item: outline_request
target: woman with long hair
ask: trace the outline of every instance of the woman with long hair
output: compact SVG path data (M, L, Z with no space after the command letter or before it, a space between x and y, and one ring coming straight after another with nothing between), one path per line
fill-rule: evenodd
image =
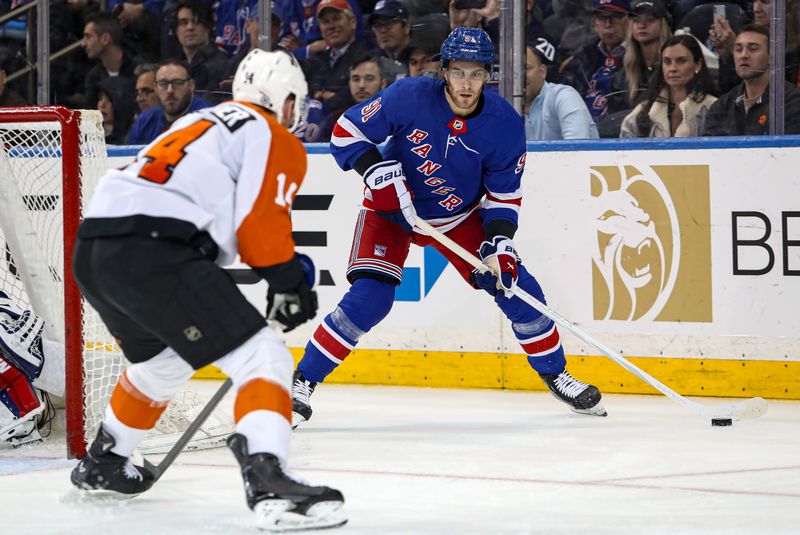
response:
M716 90L714 81L704 61L702 50L697 40L692 35L678 35L667 40L661 48L661 65L652 76L645 98L623 121L620 137L691 137L700 135L703 120L708 109L717 99L714 95Z
M636 103L640 102L646 92L649 80L657 66L661 47L672 35L669 13L661 0L634 0L627 31L623 67L615 76L612 94L609 103L609 110L613 112L632 108Z

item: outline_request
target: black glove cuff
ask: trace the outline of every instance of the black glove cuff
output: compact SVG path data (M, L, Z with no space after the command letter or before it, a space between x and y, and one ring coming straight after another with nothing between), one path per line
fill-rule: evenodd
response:
M512 221L504 219L497 219L490 221L483 226L487 241L492 241L495 236L503 236L513 240L515 232L516 234L517 226Z
M266 267L253 267L252 269L268 283L270 291L276 293L283 293L297 288L301 283L305 281L305 272L299 259L296 254L292 259L284 263Z

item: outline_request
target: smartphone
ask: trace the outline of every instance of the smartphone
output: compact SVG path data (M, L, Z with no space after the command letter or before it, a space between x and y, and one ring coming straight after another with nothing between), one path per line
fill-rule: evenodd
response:
M714 5L713 16L713 21L716 22L721 18L727 17L726 16L726 12L725 5L716 4L718 5Z
M484 8L486 4L486 0L456 0L454 7L457 9L479 9Z

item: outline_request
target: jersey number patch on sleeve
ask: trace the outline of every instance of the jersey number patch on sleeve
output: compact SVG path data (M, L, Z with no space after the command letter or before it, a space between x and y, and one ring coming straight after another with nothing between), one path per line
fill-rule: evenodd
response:
M139 177L160 184L164 184L170 179L175 168L186 155L186 147L198 139L210 128L214 126L214 122L202 119L184 128L171 133L150 148L143 156L148 160L142 167L139 173Z

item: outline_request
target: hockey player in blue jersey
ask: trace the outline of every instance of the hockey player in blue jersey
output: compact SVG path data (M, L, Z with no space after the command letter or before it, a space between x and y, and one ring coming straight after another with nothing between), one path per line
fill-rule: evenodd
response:
M567 372L563 348L554 322L511 294L510 289L515 284L544 302L543 290L517 257L513 242L522 196L521 180L525 164L526 146L523 120L495 91L484 90L493 58L492 41L482 29L458 27L449 34L441 48L441 79L418 77L399 80L370 99L347 110L336 123L331 141L331 152L343 171L354 169L365 178L365 197L357 222L346 276L352 285L332 313L327 315L308 343L293 378L293 426L311 418L310 396L316 387L348 356L360 339L390 312L410 245L435 246L473 287L486 289L512 323L512 329L532 366L555 396L579 413L606 416L598 388L575 379ZM496 271L482 274L428 236L413 230L417 215L469 251L475 252ZM389 137L382 155L375 147Z

